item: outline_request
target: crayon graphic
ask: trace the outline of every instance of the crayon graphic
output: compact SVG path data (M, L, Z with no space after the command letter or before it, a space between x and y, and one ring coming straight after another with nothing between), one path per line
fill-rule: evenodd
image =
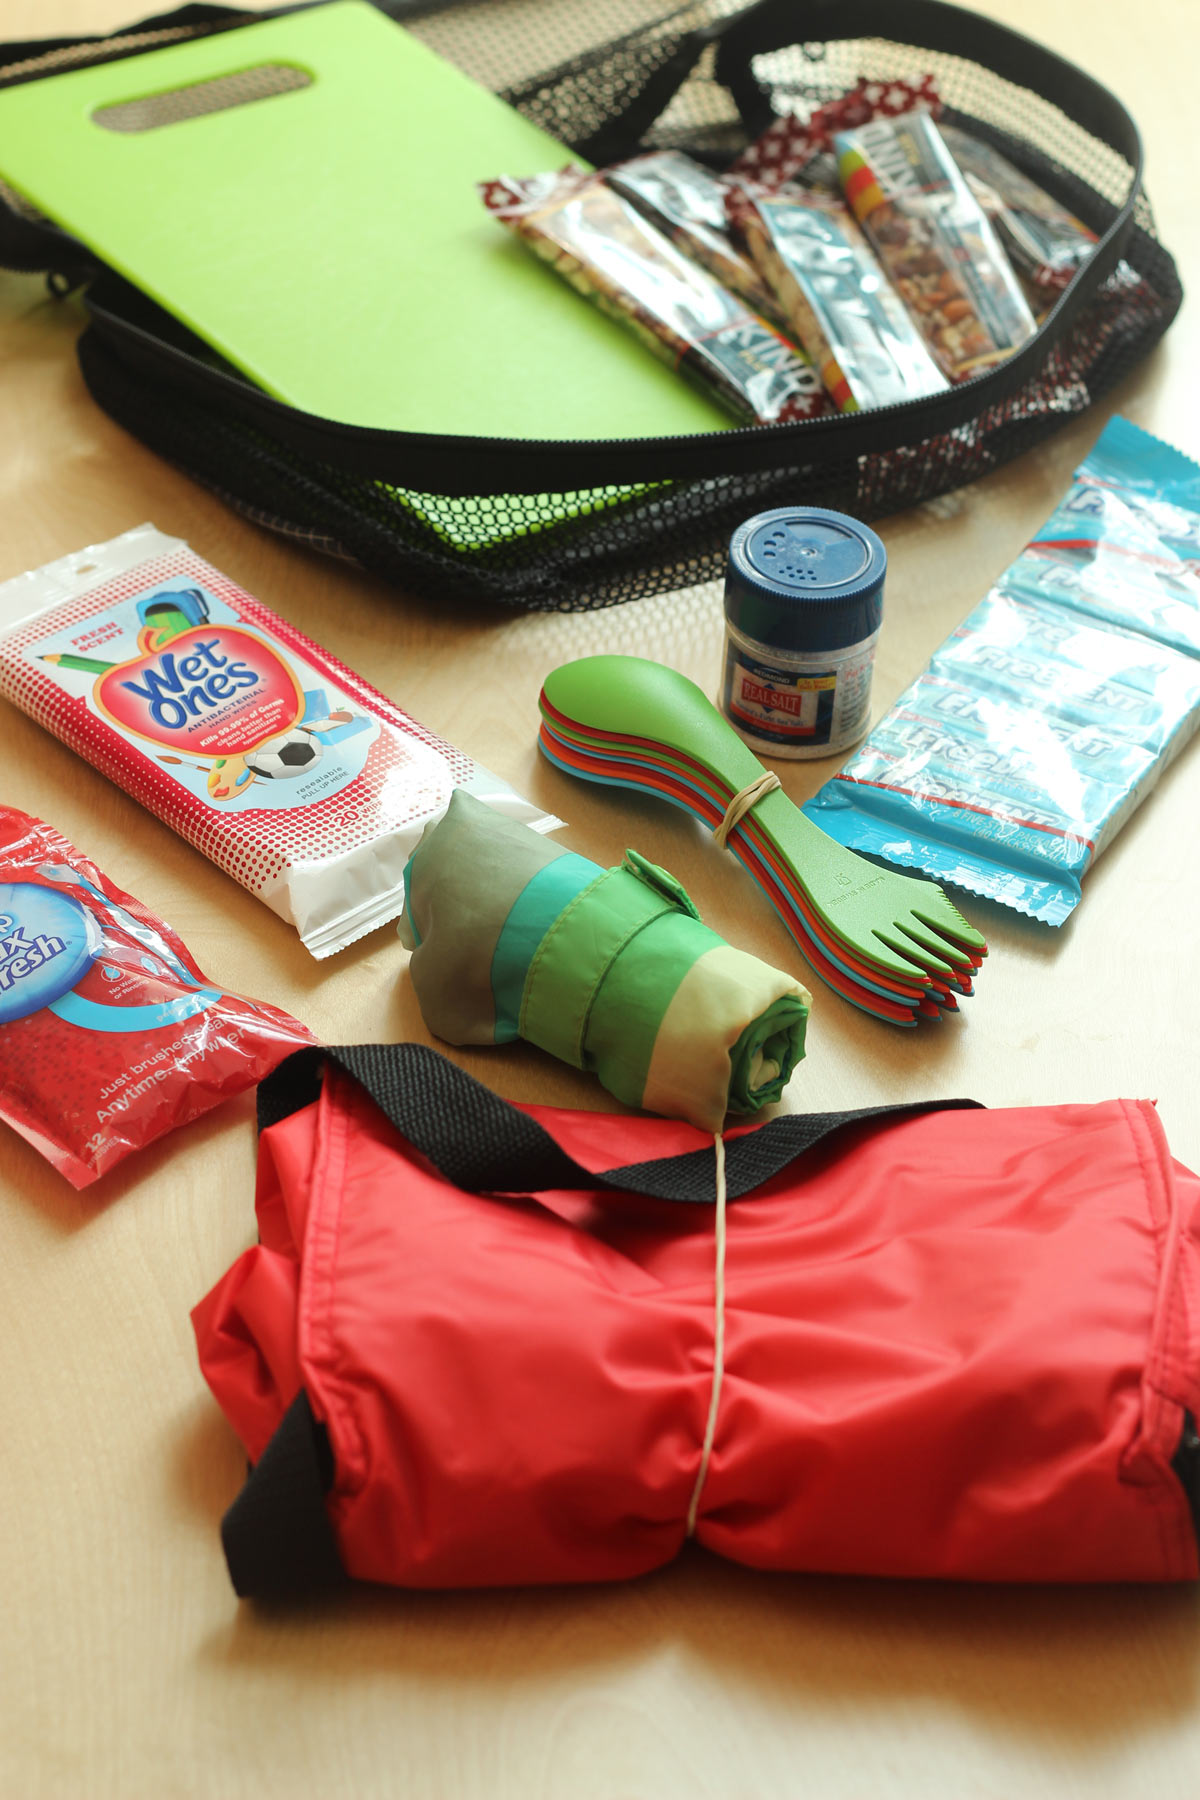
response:
M41 659L64 669L96 675L104 674L118 665L113 663L70 653L47 653Z

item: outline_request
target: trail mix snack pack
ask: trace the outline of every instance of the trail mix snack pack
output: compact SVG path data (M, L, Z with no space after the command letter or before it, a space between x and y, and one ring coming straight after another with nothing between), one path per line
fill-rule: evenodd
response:
M16 1129L76 1187L87 1185L134 1151L256 1083L294 1050L316 1040L302 1024L277 1008L231 994L207 981L174 931L113 883L59 832L13 807L0 806L0 1118Z
M574 167L559 173L522 178L502 177L479 185L484 205L601 310L625 323L660 358L686 374L743 423L772 423L817 417L829 407L818 376L794 346L678 248L599 175Z
M294 925L313 956L325 957L400 914L404 865L426 822L443 810L457 785L540 830L557 824L464 754L434 735L349 669L177 540L147 525L0 585L0 691Z
M921 109L928 113L1017 270L1044 297L1060 292L1095 246L1095 233L990 143L972 131L945 120L936 78L926 75L910 82L873 80L864 77L842 95L802 116L790 113L779 116L733 163L731 174L774 188L787 183L834 195L839 191L835 136L853 132L879 119L894 119Z
M953 381L965 380L1010 354L1035 332L1035 322L1010 263L990 223L928 114L920 109L896 119L881 117L833 137L843 189L858 221L945 374Z
M771 191L752 184L730 184L727 203L730 220L784 312L789 329L811 359L835 405L843 412L893 404L944 390L948 385L895 290L888 283L845 205L787 185Z

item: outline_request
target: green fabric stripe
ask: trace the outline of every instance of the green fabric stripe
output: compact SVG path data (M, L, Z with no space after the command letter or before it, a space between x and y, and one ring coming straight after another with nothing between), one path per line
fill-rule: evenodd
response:
M529 969L521 1008L520 1035L576 1067L590 1066L583 1055L587 1024L593 1001L615 957L655 919L666 913L677 914L679 903L623 867L608 870L575 897L545 937ZM655 1029L674 987L665 987L651 959L641 959L646 990L645 1005L654 1009Z
M600 872L596 863L568 851L536 872L518 895L501 928L491 963L491 985L495 1014L495 1042L511 1042L519 1036L522 998L529 969L545 934L578 893L595 881Z
M615 959L598 991L587 1022L584 1066L596 1073L609 1091L630 1106L642 1106L648 1071L662 1021L682 981L700 957L724 943L719 936L690 915L674 911L658 917L640 933L630 950Z
M797 1062L803 1057L808 1006L795 995L782 995L746 1026L730 1054L732 1072L729 1096L729 1110L742 1114L754 1112L778 1100L791 1077Z

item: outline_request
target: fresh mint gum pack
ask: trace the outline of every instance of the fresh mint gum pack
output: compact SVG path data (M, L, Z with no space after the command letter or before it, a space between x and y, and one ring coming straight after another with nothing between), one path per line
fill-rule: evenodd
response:
M1200 724L1200 465L1123 419L1114 417L1079 470L1062 504L841 770L803 809L828 833L852 848L992 899L1044 922L1059 926L1079 903L1082 877Z

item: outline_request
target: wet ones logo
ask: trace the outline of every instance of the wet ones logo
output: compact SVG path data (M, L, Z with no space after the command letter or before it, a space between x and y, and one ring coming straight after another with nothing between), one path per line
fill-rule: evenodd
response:
M112 667L97 680L93 693L100 711L120 728L170 747L223 755L246 750L288 729L303 710L303 695L289 667L268 645L237 627L199 626L173 637L169 646Z

